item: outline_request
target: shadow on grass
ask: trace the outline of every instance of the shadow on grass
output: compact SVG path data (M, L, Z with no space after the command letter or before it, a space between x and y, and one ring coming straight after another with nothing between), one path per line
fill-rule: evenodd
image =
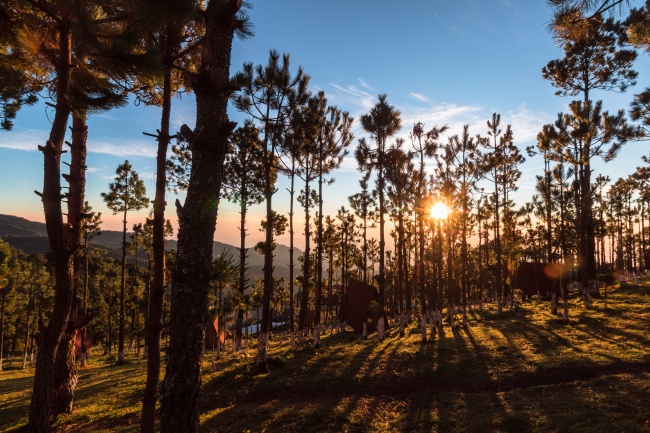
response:
M242 359L228 355L217 361L216 373L205 373L201 399L202 431L333 432L399 431L404 432L438 431L459 432L644 431L650 423L647 408L650 402L650 356L647 351L650 337L643 329L649 292L647 288L633 288L629 292L613 291L608 301L612 311L624 311L624 314L609 314L598 304L588 312L571 303L572 324L566 326L548 312L548 304L526 303L515 313L475 312L468 328L445 328L442 339L436 336L425 344L420 344L419 323L410 324L403 338L394 332L380 345L373 333L367 341L350 332L324 336L320 350L307 346L294 351L273 341L270 350L271 374L256 375L254 357ZM57 424L56 432L134 432L138 430L141 390L144 385L144 365L128 364L119 367L105 366L81 371L75 413ZM0 419L22 419L27 409L31 379L8 376L5 383L0 375L0 389L14 389L0 407ZM622 305L631 295L636 301Z

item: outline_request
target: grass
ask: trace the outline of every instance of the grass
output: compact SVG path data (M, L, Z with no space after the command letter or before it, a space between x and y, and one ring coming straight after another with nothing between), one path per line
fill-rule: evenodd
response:
M471 313L468 327L444 328L445 334L421 346L418 325L409 326L401 339L393 329L382 344L347 332L324 336L320 350L309 346L294 351L276 340L269 347L270 374L255 374L254 348L249 349L248 357L222 356L214 373L209 373L209 358L205 363L201 409L202 431L235 432L421 432L425 431L454 432L650 432L650 286L625 286L608 291L608 310L597 300L592 310L584 310L580 299L571 299L571 324L564 326L560 316L551 315L547 303L525 302L517 312L499 315L492 309ZM57 419L56 432L138 432L141 393L144 388L145 364L129 363L117 366L95 357L88 368L81 370L73 415ZM0 432L8 432L26 422L33 370L8 370L0 373Z

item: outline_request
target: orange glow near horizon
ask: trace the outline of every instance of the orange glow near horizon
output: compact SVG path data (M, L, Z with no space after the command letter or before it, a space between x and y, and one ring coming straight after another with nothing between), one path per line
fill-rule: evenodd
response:
M430 214L433 219L440 220L446 220L448 217L451 211L448 206L444 203L440 202L436 202L430 209Z

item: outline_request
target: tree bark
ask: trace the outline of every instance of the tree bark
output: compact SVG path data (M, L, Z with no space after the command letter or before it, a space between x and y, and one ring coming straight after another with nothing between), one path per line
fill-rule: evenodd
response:
M246 266L247 250L245 246L246 231L245 227L247 210L247 188L246 181L243 179L241 186L242 194L240 208L240 251L239 274L239 284L238 289L242 297L245 293L246 273ZM241 350L243 337L242 332L244 314L244 310L242 308L238 308L236 313L235 330L235 346L236 350Z
M378 278L379 286L379 300L380 314L382 317L384 313L385 299L385 236L384 232L385 220L384 216L385 208L385 202L384 191L385 185L383 161L384 157L383 147L383 137L382 139L382 144L377 147L381 148L379 157L381 160L379 164L378 177L379 201L379 221L380 225L379 229L380 233L379 250L379 274Z
M241 6L241 0L211 0L205 11L206 30L202 47L202 61L194 83L197 107L197 120L194 132L184 125L182 132L188 139L192 153L192 170L184 206L177 203L179 222L177 256L173 274L171 301L170 339L168 351L166 372L162 388L161 417L161 429L162 433L194 432L199 430L199 412L198 401L201 384L201 365L206 323L213 242L224 160L228 147L228 137L236 125L228 120L227 106L230 93L229 70L233 36L237 25L236 15Z
M294 186L295 178L295 157L292 156L292 164L290 180L290 199L289 222L290 245L289 248L289 296L290 300L289 305L289 325L291 342L293 345L294 339L294 265L294 235L293 220L294 196L295 190Z
M172 89L171 84L171 76L173 65L173 51L177 44L178 27L168 22L165 26L165 32L163 44L163 62L164 68L163 95L161 119L161 127L157 137L158 145L156 161L156 179L155 194L153 206L153 229L152 244L154 267L153 283L149 291L146 338L147 352L147 370L146 383L142 403L142 413L140 429L141 433L153 433L155 429L155 411L158 392L158 385L160 370L160 343L162 328L162 318L164 299L165 273L165 208L166 168L167 152L170 140L170 121Z
M76 331L66 332L60 344L56 357L53 381L52 400L52 416L53 420L58 414L71 414L73 409L73 404L74 394L78 380L78 372L74 356Z
M87 314L88 296L89 272L89 261L87 249L84 255L84 291L83 310L83 314ZM83 327L80 332L81 334L81 347L80 364L83 368L87 363L87 349L85 341L86 339L86 327ZM84 243L86 249L88 246L88 237L86 234L86 239Z
M124 341L125 335L125 307L126 269L126 261L127 249L126 245L127 223L127 206L126 199L124 204L123 221L122 246L121 273L120 302L119 324L118 335L118 357L117 362L120 363L124 362L125 356Z
M301 300L299 316L299 331L306 335L306 329L310 326L309 319L309 302L311 261L310 238L310 222L309 203L311 190L309 187L309 182L306 180L305 191L305 246L303 268L303 278L301 296ZM306 170L305 178L308 179L310 175L310 171Z
M72 131L70 174L67 178L70 182L68 201L68 239L69 245L76 245L74 256L75 264L75 274L79 275L79 247L82 243L82 227L84 223L85 173L86 169L86 148L88 132L85 113L78 113L73 116ZM52 417L62 414L72 414L74 393L78 379L78 374L75 362L75 341L76 331L68 329L66 332L56 356L52 400ZM79 280L73 277L73 296L71 308L71 319L76 317L76 295L75 282Z
M62 203L60 162L70 108L69 102L72 34L69 21L63 20L59 25L59 60L56 66L57 83L56 90L56 107L49 138L45 146L39 147L44 156L44 184L41 196L44 208L44 213L49 244L53 259L55 272L54 307L48 323L39 333L39 346L34 377L32 398L30 404L27 431L35 433L49 432L51 408L50 401L52 393L54 363L59 344L64 334L68 320L72 303L73 265L73 251L68 244L62 216Z
M0 371L3 371L3 365L2 361L4 352L4 334L5 314L5 310L6 298L8 291L8 286L2 292L1 297L2 295L2 303L0 313Z
M30 283L30 290L26 307L26 315L25 328L24 343L22 359L21 369L25 369L26 365L29 339L30 330L31 314L31 306L33 299L34 283Z
M319 173L318 212L317 235L317 249L316 272L315 301L315 309L314 320L315 324L314 341L314 347L320 347L320 330L322 303L322 295L323 253L323 202L322 198L323 190L323 178L322 155L322 151L319 160Z

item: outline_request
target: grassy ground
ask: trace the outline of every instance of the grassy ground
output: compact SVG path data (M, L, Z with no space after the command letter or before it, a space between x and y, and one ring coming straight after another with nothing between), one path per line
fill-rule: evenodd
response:
M394 330L381 345L374 339L363 340L351 332L324 336L320 350L309 346L294 351L276 341L269 347L271 374L255 375L253 347L246 358L228 354L217 362L216 373L210 373L206 358L201 414L202 431L237 432L356 432L379 431L404 432L650 432L650 286L623 286L609 293L608 310L597 299L593 309L586 311L578 299L571 299L571 325L562 325L561 317L551 315L547 304L524 303L517 312L499 315L492 309L470 315L470 327L444 328L445 334L421 346L418 327L414 324L401 339ZM57 420L56 432L138 432L141 393L144 388L145 364L112 365L95 357L88 368L81 370L73 415ZM10 370L0 373L0 432L7 432L25 423L33 371Z

